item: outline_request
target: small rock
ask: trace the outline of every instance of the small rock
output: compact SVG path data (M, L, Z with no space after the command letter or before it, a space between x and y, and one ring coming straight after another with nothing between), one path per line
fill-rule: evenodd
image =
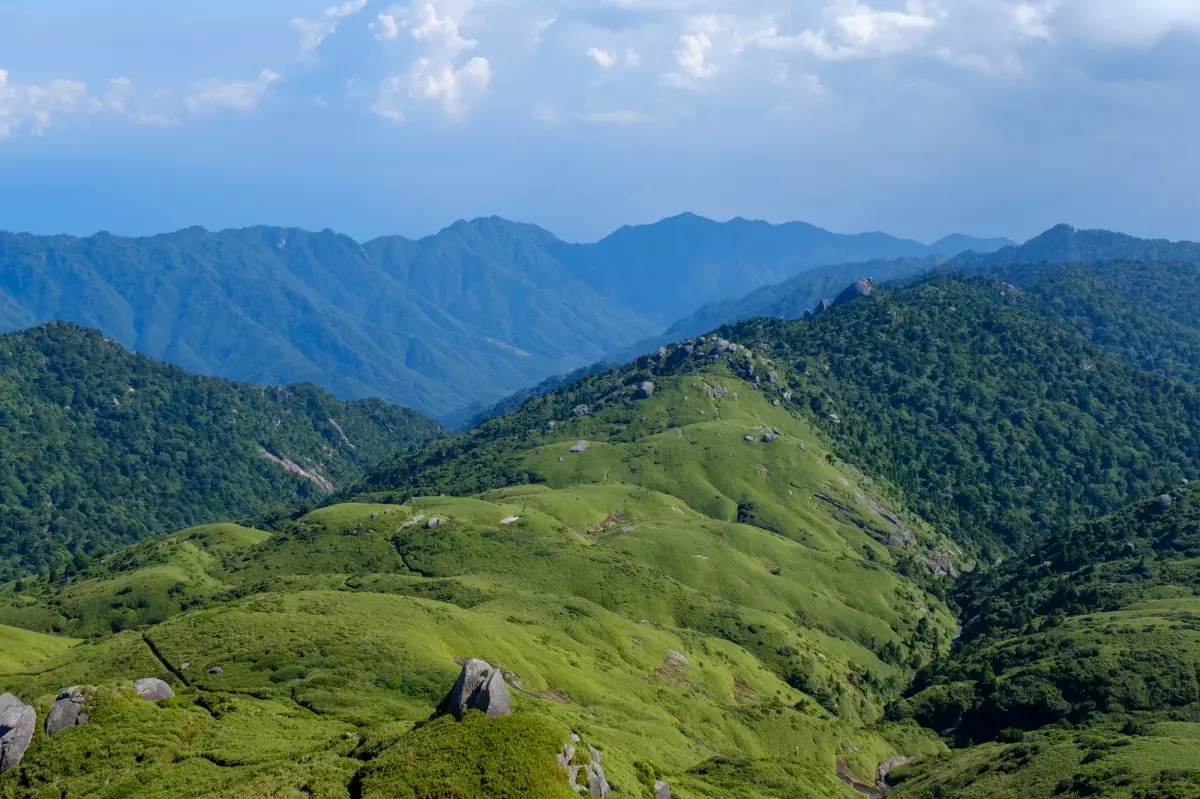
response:
M756 438L754 436L748 435L746 436L745 436L744 440L749 443L754 443L756 442Z
M577 733L571 733L570 736L571 741L575 743L579 743L581 739Z
M827 415L829 421L835 424L840 424L841 420L839 414L832 412Z
M1164 494L1160 496L1159 501L1160 507L1165 510L1171 508L1173 504L1173 497L1169 494Z
M574 417L578 418L586 416L590 413L589 405L581 404L574 407L571 412Z
M690 660L683 653L673 650L669 650L666 657L666 664L678 668L685 668L690 665Z
M23 703L14 695L6 693L0 696L0 775L19 764L29 746L34 734L36 725L36 713L32 707Z
M44 730L49 737L54 737L66 729L87 723L88 715L82 713L85 697L79 686L73 686L60 693L48 713L44 726Z
M427 529L432 529L436 528L440 525L441 521L439 518L431 518L426 521L424 527Z
M520 517L515 515L511 515L506 517L500 521L500 524L505 526L510 525L514 523L520 519Z
M218 675L223 674L223 668L219 666L213 666L208 669L208 673L212 675Z
M774 399L772 403L773 407L779 407L782 405L782 401L779 399Z
M581 440L571 446L570 451L572 453L578 454L587 452L589 450L590 446L589 442Z
M370 515L370 519L373 520L377 519L379 515L376 511Z
M772 443L776 441L778 437L773 434L766 434L762 439L764 443Z
M772 385L779 385L779 377L776 371L770 371L768 374L768 379Z
M771 432L776 435L776 436L781 435L781 430L777 427L771 427Z
M634 527L630 526L624 526L620 528L619 527L619 531L624 534L632 533L634 531Z
M559 463L563 463L565 462L565 458L559 455L557 459Z
M175 696L174 692L168 684L162 680L157 678L144 678L134 681L134 689L143 700L155 702L171 698Z
M643 381L639 386L635 394L635 399L647 399L653 396L655 389L655 384L650 381Z
M181 671L184 670L188 669L190 667L190 663L185 661L180 664L179 668Z
M655 780L654 785L654 793L655 799L671 799L671 793L669 785L665 781L659 780Z

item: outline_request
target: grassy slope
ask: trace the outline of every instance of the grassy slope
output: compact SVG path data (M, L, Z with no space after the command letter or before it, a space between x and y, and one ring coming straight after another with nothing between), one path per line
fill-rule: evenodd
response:
M426 497L398 505L361 501L317 510L270 535L230 525L198 528L124 551L67 584L36 583L19 595L0 587L0 620L87 637L87 642L34 669L4 677L2 686L46 708L56 690L75 683L125 688L125 693L98 692L93 723L49 741L39 734L21 769L0 780L0 796L178 796L435 796L449 783L471 796L570 796L552 759L571 729L602 751L615 797L641 797L647 773L661 773L681 797L858 796L836 773L838 763L869 784L877 763L894 754L932 754L943 745L913 724L882 723L883 707L904 685L909 667L948 642L954 625L943 603L921 586L937 582L925 566L944 544L916 523L908 548L881 545L890 527L871 481L830 457L810 427L716 366L707 373L663 380L651 401L612 403L511 455L545 482L495 489L474 497ZM456 659L477 656L498 664L521 681L512 720L422 726L457 675ZM173 680L181 696L156 708L129 698L128 681L151 673ZM592 448L580 455L567 450L586 429ZM777 442L761 443L770 426L782 432Z

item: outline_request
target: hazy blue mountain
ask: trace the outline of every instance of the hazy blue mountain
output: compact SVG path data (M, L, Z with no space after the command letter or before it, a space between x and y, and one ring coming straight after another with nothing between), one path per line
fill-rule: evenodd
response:
M267 384L311 381L347 399L376 395L435 414L496 397L599 358L605 352L654 331L652 324L602 299L542 249L553 238L540 229L491 220L457 224L421 242L389 237L362 245L340 234L265 227L211 233L198 227L151 238L129 239L103 234L83 239L0 234L0 327L10 330L57 318L97 327L127 347L200 373Z
M1060 224L1023 244L1007 247L991 252L965 252L951 259L947 267L991 267L1006 264L1047 262L1064 263L1082 263L1121 260L1200 262L1200 243L1183 241L1151 240L1105 230L1083 230Z
M603 296L642 315L666 325L708 303L740 296L765 284L776 283L815 267L882 259L923 258L940 253L947 258L968 249L989 250L1014 243L1006 239L974 239L964 236L950 236L931 246L881 233L838 234L799 221L779 225L737 218L722 224L687 212L649 225L624 227L595 244L572 248L569 255L581 276Z
M439 416L468 417L507 395L591 363L656 333L664 324L710 301L725 299L816 265L876 257L927 256L938 247L991 246L992 241L955 236L931 247L878 233L844 236L800 223L776 225L740 219L720 224L688 214L648 226L623 228L596 244L569 244L538 227L493 217L459 222L420 241L388 236L362 244L337 233L266 227L210 232L198 227L147 238L124 238L104 233L85 238L0 233L0 331L60 319L99 328L124 346L202 374L267 384L310 381L345 399L377 396Z

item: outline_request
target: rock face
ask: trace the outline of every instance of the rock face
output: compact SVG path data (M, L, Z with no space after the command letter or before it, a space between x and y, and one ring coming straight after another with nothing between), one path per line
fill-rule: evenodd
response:
M11 694L0 695L0 773L4 773L19 764L29 746L35 731L36 723L36 714L33 708Z
M579 454L587 452L590 446L588 442L581 440L572 445L570 449L571 453Z
M1173 504L1173 497L1169 494L1164 494L1160 496L1159 501L1160 507L1165 510L1171 508Z
M655 385L652 381L644 381L639 386L635 394L635 399L647 399L654 395Z
M58 696L47 715L44 726L46 734L50 737L54 737L68 728L85 725L89 719L88 714L82 712L86 700L83 692L79 686L73 686L62 691Z
M669 785L664 781L660 780L656 780L654 784L655 799L671 799L671 793Z
M845 290L838 297L834 302L835 305L844 303L855 299L859 297L868 297L872 295L878 287L875 281L870 278L859 278Z
M174 697L174 693L170 686L162 680L157 678L142 678L134 682L134 689L143 700L155 702Z
M573 407L571 412L573 416L577 418L585 416L590 413L590 409L588 405L583 404Z
M511 697L502 673L484 660L472 659L464 665L450 693L443 704L443 710L460 720L467 711L472 709L484 712L489 718L511 715Z

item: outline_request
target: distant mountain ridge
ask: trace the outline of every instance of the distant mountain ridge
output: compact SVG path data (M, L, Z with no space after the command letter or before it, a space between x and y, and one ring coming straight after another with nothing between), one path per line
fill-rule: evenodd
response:
M593 244L565 243L540 227L491 217L459 222L419 241L396 236L361 243L341 234L264 226L212 232L196 227L152 237L124 238L103 232L86 238L0 233L0 330L15 330L58 319L98 328L128 348L204 374L268 385L310 381L346 399L376 396L438 416L467 413L556 374L566 373L658 332L666 323L702 305L818 265L879 257L926 256L936 248L878 233L844 236L801 223L775 225L738 219L722 224L686 213L651 225L624 228ZM954 247L989 241L950 237Z

